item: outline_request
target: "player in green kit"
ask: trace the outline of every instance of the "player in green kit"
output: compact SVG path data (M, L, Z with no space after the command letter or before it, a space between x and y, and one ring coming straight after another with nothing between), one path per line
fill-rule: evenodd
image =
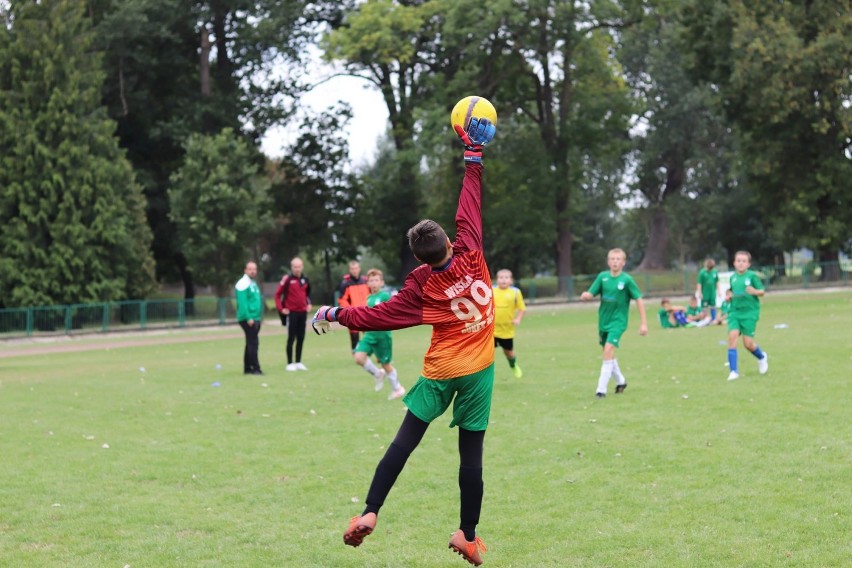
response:
M739 379L737 344L739 337L743 335L743 344L758 360L758 369L761 375L768 371L768 357L754 341L756 327L760 314L760 302L759 298L765 294L765 289L759 276L754 271L750 270L751 256L748 251L738 251L735 255L734 262L735 272L730 279L730 288L732 293L731 308L728 317L728 359L730 370L728 381Z
M709 308L709 313L711 321L716 320L716 299L718 292L719 277L718 272L715 268L715 261L712 259L706 259L704 268L699 271L697 278L696 292L695 296L699 301L701 307Z
M632 277L623 271L626 260L626 254L620 247L609 251L607 259L609 270L600 273L589 289L581 295L581 300L590 300L597 295L601 296L599 311L599 331L600 343L603 348L603 361L596 394L598 398L605 398L609 381L613 374L616 376L616 394L623 392L627 385L626 379L619 367L614 353L619 346L621 337L627 328L630 301L635 299L640 316L639 334L643 336L648 333L646 314L641 292Z
M392 400L402 397L406 391L399 383L395 367L391 364L392 358L392 337L390 331L368 331L358 342L353 353L355 363L364 368L364 370L374 376L376 381L375 388L377 392L382 390L386 376L391 385L391 392L388 399ZM370 269L367 274L367 283L370 293L366 301L367 307L372 308L391 299L390 293L382 290L384 286L383 273L377 269ZM370 358L374 354L382 368L377 368Z

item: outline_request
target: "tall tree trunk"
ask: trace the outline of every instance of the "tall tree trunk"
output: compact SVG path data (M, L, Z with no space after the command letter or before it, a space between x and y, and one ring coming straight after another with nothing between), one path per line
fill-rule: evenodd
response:
M839 255L837 249L820 249L818 252L818 257L821 265L820 282L840 282L841 276L839 261Z
M644 257L637 269L641 270L657 270L666 268L665 254L669 238L669 227L665 203L668 198L681 192L683 185L685 168L682 150L676 147L672 150L666 163L666 180L658 199L652 202L652 216L649 234L649 240ZM646 195L654 195L654 192L645 192Z
M574 287L569 285L573 272L573 260L572 251L574 238L568 208L568 187L556 187L557 192L555 205L556 211L556 241L555 245L556 263L556 271L558 279L557 293L561 295L568 295Z
M651 216L649 240L645 250L645 254L638 268L640 270L653 270L665 268L666 249L669 241L669 232L668 219L664 205L658 204L653 207Z
M325 278L328 291L333 294L334 288L334 284L332 280L331 268L330 255L328 249L324 249L323 253L324 273ZM330 303L334 300L333 296L329 300Z
M203 97L208 97L211 95L210 76L210 62L209 58L212 47L210 41L208 28L204 24L201 31L200 60L199 64L200 70L200 83L201 93Z
M192 274L188 267L188 263L186 257L180 252L176 252L174 256L175 263L179 271L184 287L185 292L184 297L186 301L187 315L193 315L189 312L194 312L194 306L193 302L195 297L195 288Z

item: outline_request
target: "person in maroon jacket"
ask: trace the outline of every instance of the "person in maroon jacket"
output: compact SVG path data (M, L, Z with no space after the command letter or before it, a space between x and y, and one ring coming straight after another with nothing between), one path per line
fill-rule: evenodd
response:
M456 215L456 239L450 241L444 229L433 220L422 220L406 233L414 257L424 263L410 273L396 296L373 307L320 307L314 316L312 326L317 333L326 333L335 320L347 328L368 331L395 330L424 324L433 326L432 337L419 379L403 400L408 410L394 439L379 462L365 500L366 506L361 514L352 518L343 536L344 543L356 548L375 528L379 511L412 452L418 446L430 423L452 406L451 427L458 427L460 523L448 546L472 564L480 566L486 547L476 532L483 498L483 444L490 414L494 372L494 307L492 283L484 255L481 207L482 148L494 135L495 127L489 120L471 117L467 131L457 127L457 132L465 145L465 173Z
M310 296L310 283L308 277L303 274L303 262L299 257L295 257L290 262L291 273L283 277L275 293L276 306L280 314L286 317L288 328L288 335L286 351L287 355L286 371L308 371L307 367L301 362L307 319L307 314L312 308ZM294 343L295 345L295 362L293 355Z

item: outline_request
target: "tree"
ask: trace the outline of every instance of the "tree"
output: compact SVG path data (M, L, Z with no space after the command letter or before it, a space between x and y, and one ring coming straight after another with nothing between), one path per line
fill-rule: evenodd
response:
M177 234L191 270L198 280L213 286L217 297L228 297L236 275L240 274L247 260L258 258L258 238L271 224L271 203L266 179L259 175L253 152L248 143L231 129L226 128L215 136L196 134L189 137L185 148L186 156L183 166L172 175L169 193L171 217L177 228Z
M115 137L116 124L109 119L99 100L103 79L100 54L92 50L94 36L89 21L84 17L83 2L75 0L46 0L42 2L11 2L7 27L0 28L0 185L3 189L0 198L0 297L5 306L95 302L143 297L153 288L153 260L149 252L151 237L144 215L144 200L130 166Z
M358 211L364 204L357 177L346 168L349 151L343 133L352 112L348 106L330 108L319 116L307 116L301 126L299 137L284 158L276 165L272 193L277 226L271 237L273 257L281 266L288 266L290 257L301 252L321 257L324 268L326 289L331 290L336 283L331 276L331 264L348 260L357 255Z
M836 261L840 250L852 247L849 237L852 221L852 122L849 110L852 92L849 62L852 58L852 5L825 0L798 2L766 3L731 0L716 3L692 2L685 6L683 15L691 72L696 81L709 81L721 94L727 116L735 128L742 152L748 186L757 196L764 217L771 220L770 233L786 250L805 245L816 250L821 261Z
M634 129L634 148L630 160L634 169L634 187L643 201L643 209L648 235L639 270L665 269L669 267L673 246L678 245L680 257L685 253L685 239L692 228L700 228L715 236L714 224L720 222L702 202L703 198L716 188L705 169L713 169L728 145L729 134L715 96L707 85L694 85L687 75L682 61L681 28L676 18L674 6L666 2L658 2L639 24L624 31L620 57L640 107L640 116ZM673 232L672 219L680 226ZM675 209L679 216L671 219Z
M105 65L108 75L103 94L111 115L118 121L120 137L146 191L149 220L155 237L153 249L161 279L183 279L187 299L195 296L192 275L188 270L185 251L179 250L175 224L170 221L167 191L170 177L182 164L185 140L193 133L216 134L226 127L246 133L256 142L270 126L284 122L292 115L297 95L305 88L303 75L307 70L302 60L321 26L337 25L350 1L264 0L89 0L90 13L97 24L99 42L107 54ZM253 156L261 164L260 154Z
M567 292L568 277L573 274L573 253L575 246L575 226L582 221L586 199L583 192L617 191L626 139L627 119L632 112L626 86L615 58L614 30L630 25L631 17L624 5L617 3L594 3L548 0L506 1L489 3L505 23L505 28L493 40L503 45L504 56L515 64L497 90L499 100L522 113L537 126L548 163L549 178L542 190L550 193L552 208L546 212L555 217L554 255L556 271L560 279L560 292Z
M401 1L383 0L369 0L347 15L342 26L328 34L323 41L326 59L343 61L347 72L362 78L379 89L388 108L393 155L390 164L393 176L384 171L380 178L386 181L370 199L371 203L381 203L391 207L394 214L383 217L385 224L376 227L366 238L380 250L396 250L399 260L397 264L385 256L388 266L398 265L402 278L419 264L410 251L405 236L407 229L420 220L420 214L423 203L422 190L418 174L421 155L416 146L416 111L426 103L437 67L441 65L443 52L439 41L443 9L450 5L443 0L430 1L418 0Z

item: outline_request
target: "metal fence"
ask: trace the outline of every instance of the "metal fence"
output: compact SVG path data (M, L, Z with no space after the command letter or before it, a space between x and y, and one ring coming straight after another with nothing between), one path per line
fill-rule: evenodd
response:
M852 272L852 260L841 262L811 263L800 265L773 265L751 268L763 276L763 281L767 289L805 289L823 287L844 287L850 285L850 272ZM518 284L528 303L539 301L576 301L580 294L592 285L595 275L577 275L563 278L551 277L540 277L532 279L521 279ZM645 296L658 297L666 296L689 295L695 292L698 270L673 271L629 272ZM718 268L722 287L726 289L731 270Z
M195 326L234 324L236 319L236 307L233 299L198 298L193 300L139 300L103 303L47 306L0 309L0 339L41 335L51 335L186 327ZM767 290L849 286L852 261L828 263L812 263L792 266L784 265L759 267L754 270L763 275ZM528 303L575 301L592 283L596 275L578 275L561 279L554 277L541 277L533 279L521 279L518 283ZM691 295L696 289L697 271L686 270L631 273L645 296ZM722 285L726 287L728 272L720 270Z
M91 304L81 304L16 308L0 310L0 338L53 334L65 334L167 328L206 325L222 325L235 322L235 305L231 299L200 298L192 300L141 300Z

